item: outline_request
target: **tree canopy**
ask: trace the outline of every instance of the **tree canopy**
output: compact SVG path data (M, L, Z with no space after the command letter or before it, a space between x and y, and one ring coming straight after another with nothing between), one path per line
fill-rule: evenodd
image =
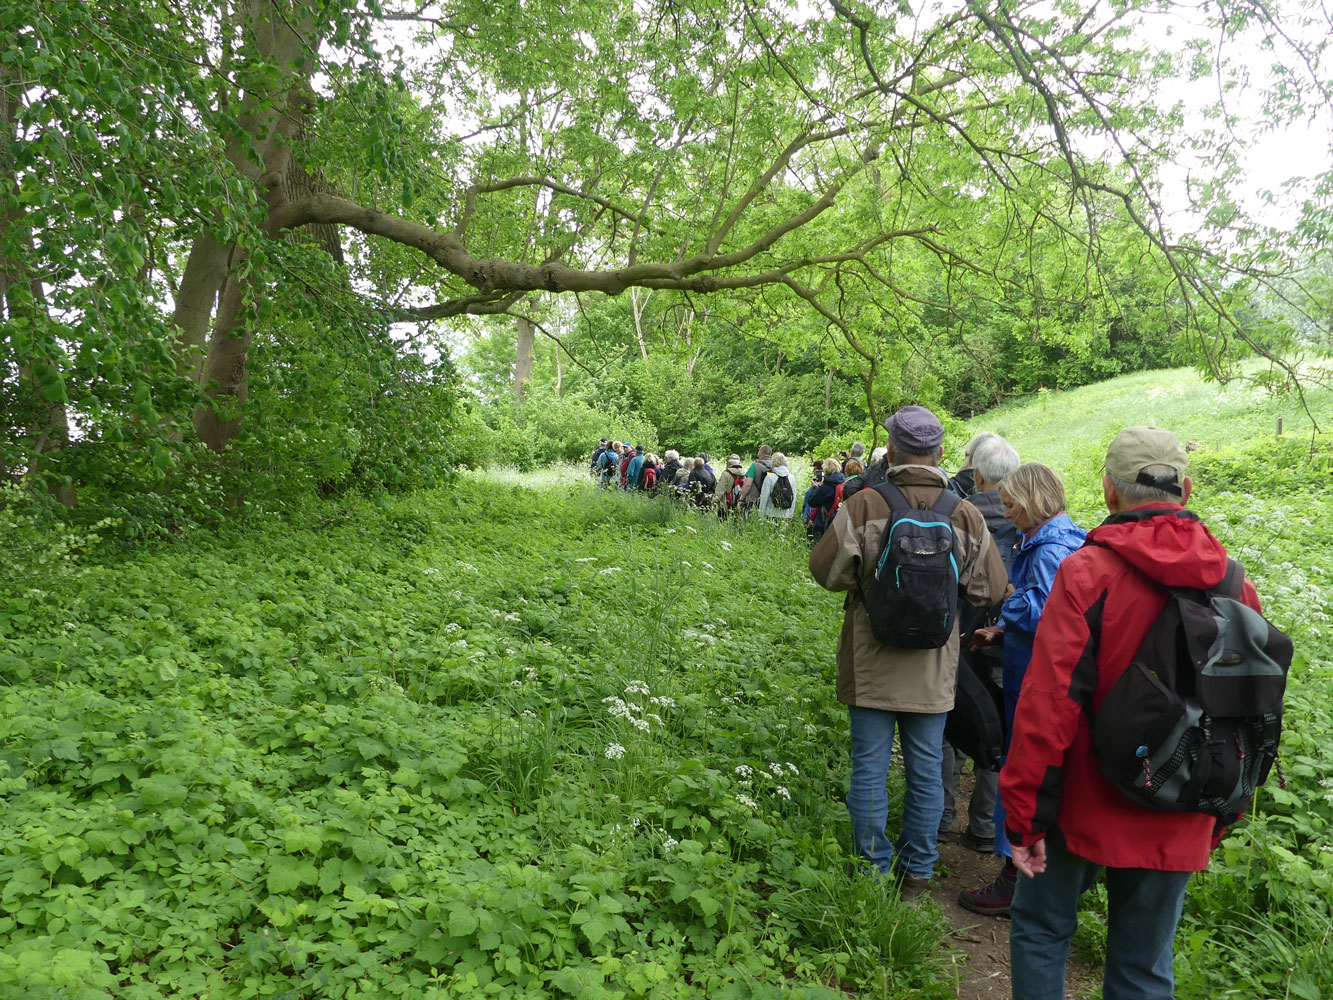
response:
M593 371L595 342L571 343L572 320L628 299L638 349L646 355L639 302L652 298L687 357L708 324L855 380L872 421L906 353L940 358L942 330L956 354L979 327L1063 345L1170 334L1220 377L1247 351L1268 355L1285 378L1300 372L1292 356L1328 345L1327 245L1330 176L1315 186L1298 226L1279 232L1246 217L1225 102L1215 130L1194 129L1167 81L1216 78L1228 99L1251 70L1228 54L1234 41L1259 46L1271 63L1261 112L1276 124L1330 110L1324 15L1317 6L1210 5L1171 37L1175 4L872 3L699 0L656 2L232 0L210 4L22 3L0 3L5 30L0 62L5 334L0 349L4 467L67 488L112 465L166 476L201 445L255 466L279 453L320 480L401 475L446 435L456 376L426 343L437 326L471 316L520 316L574 368ZM1160 187L1163 167L1206 152L1211 172L1194 190L1196 231L1168 227Z

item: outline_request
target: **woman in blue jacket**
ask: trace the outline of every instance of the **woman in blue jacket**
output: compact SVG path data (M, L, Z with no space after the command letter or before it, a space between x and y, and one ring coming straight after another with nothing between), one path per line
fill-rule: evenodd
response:
M1022 540L1010 571L1015 590L1001 605L1000 624L975 631L973 647L1001 642L1005 717L1004 750L1006 754L1022 683L1032 654L1035 632L1060 564L1070 554L1082 546L1086 532L1074 524L1065 511L1066 500L1063 484L1057 473L1041 463L1025 463L999 483L999 495L1006 518L1016 526ZM994 882L982 889L964 890L959 894L959 905L983 915L1007 914L1018 875L1010 860L1010 847L1004 833L1004 809L997 798L995 821L995 851L1006 863Z

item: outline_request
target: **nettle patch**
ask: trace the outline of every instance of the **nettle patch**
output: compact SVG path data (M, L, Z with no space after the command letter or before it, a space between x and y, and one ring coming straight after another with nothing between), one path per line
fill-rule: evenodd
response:
M804 543L758 525L741 528L677 509L571 487L535 491L466 479L449 492L371 503L297 525L250 526L54 580L43 593L7 598L0 707L0 935L0 995L62 998L501 996L840 996L851 987L884 996L952 996L937 910L900 908L876 883L844 877L845 720L831 687L839 601L807 585Z

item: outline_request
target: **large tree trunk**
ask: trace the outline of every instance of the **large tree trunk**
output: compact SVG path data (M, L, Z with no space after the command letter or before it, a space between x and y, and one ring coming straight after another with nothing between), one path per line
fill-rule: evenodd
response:
M275 66L290 75L286 92L245 92L238 117L245 137L228 146L227 155L239 172L261 185L269 219L285 200L284 182L290 170L291 142L303 126L309 95L309 78L318 61L306 45L316 49L319 41L307 2L296 3L295 8L280 12L273 0L245 0L241 14L244 36L252 49L244 54L247 61ZM211 449L220 453L240 429L238 410L248 393L248 360L254 327L244 303L257 300L264 290L256 270L241 278L242 254L233 247L230 251L229 271L220 289L218 308L200 378L208 402L196 408L193 421L198 436ZM276 226L268 225L269 235L276 235Z
M48 490L62 504L73 507L77 499L74 487L57 483L51 476L57 469L61 452L69 443L69 421L64 399L50 399L37 375L38 365L58 366L54 359L20 358L19 375L20 394L28 394L26 433L30 441L26 474L30 482L44 482ZM24 261L0 252L0 299L5 307L4 318L11 322L26 320L29 330L40 330L48 321L45 291L39 278L27 275ZM0 69L0 190L17 190L15 167L8 152L14 139L14 124L21 98L19 86L6 64ZM33 250L31 234L22 231L24 214L16 199L12 200L1 217L4 231L0 233L0 248L18 246Z
M522 316L517 316L517 337L516 360L514 374L514 397L516 402L522 403L526 387L531 378L534 348L534 329L530 320Z

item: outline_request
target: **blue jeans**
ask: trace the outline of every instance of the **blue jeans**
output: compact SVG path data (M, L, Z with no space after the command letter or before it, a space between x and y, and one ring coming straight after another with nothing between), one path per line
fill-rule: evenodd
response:
M1108 900L1107 954L1103 984L1102 1000L1170 1000L1173 996L1173 939L1182 911L1186 885L1192 873L1110 867L1105 871ZM1078 899L1095 881L1102 867L1069 852L1047 839L1047 871L1031 879L1020 874L1011 911L1010 949L1013 1000L1063 1000L1067 958L1077 922Z
M909 875L930 879L936 861L938 828L945 801L941 781L941 747L946 715L886 711L849 706L852 759L850 786L846 797L856 852L886 876L892 872L896 849L898 866ZM902 807L902 833L896 845L889 843L886 833L889 809L887 781L896 724L906 779L906 791Z
M1011 849L1005 828L1006 813L1000 796L997 794L994 803L994 850L997 857L1007 858L1011 857ZM1007 689L1003 691L1005 717L1004 721L1002 766L1007 760L1018 700L1020 691Z

